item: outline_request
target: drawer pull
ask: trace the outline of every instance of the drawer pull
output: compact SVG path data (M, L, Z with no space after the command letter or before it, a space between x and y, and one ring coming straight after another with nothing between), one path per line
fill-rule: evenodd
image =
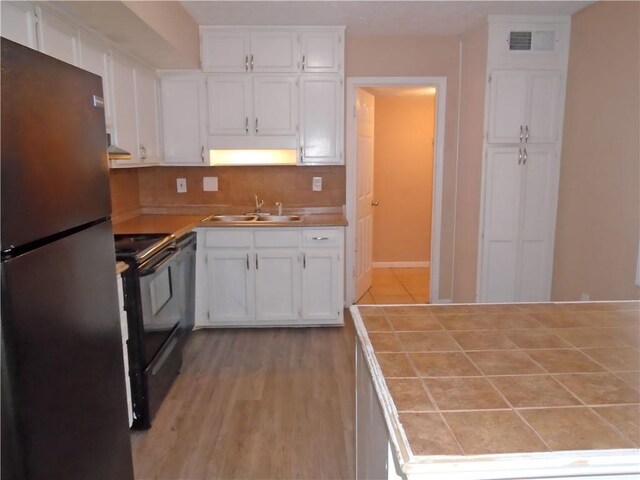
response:
M328 237L312 237L312 240L319 241L330 240L330 238Z
M247 270L250 270L249 255L250 254L246 254L246 264Z

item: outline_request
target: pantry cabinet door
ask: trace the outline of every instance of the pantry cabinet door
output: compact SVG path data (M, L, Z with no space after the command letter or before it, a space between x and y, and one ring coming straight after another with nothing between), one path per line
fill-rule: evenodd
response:
M256 322L272 323L297 322L300 318L300 249L286 249L274 248L272 249L259 249L255 253L256 302Z
M134 160L139 160L137 137L136 104L135 79L134 66L130 59L117 51L114 51L112 55L113 88L114 100L114 109L115 145L131 153Z
M341 71L342 67L342 32L316 31L302 32L300 36L301 42L301 71L304 73L336 73Z
M254 121L252 126L254 135L296 135L298 126L297 121L298 100L297 81L296 76L280 76L264 76L254 77L253 84L253 107Z
M527 72L522 70L496 70L491 73L490 82L490 96L488 114L488 126L487 139L488 143L519 143L521 135L524 135L527 100Z
M15 42L33 49L37 49L36 27L36 23L34 6L29 2L13 2L3 1L0 3L1 13L1 28L2 36Z
M250 66L249 70L258 73L267 72L272 73L279 72L277 73L296 72L298 69L298 51L297 34L293 31L261 31L250 33L251 43Z
M251 265L252 255L247 249L219 249L213 248L206 251L206 257L209 310L209 320L214 324L239 324L246 325L254 322L255 314L254 291L254 272Z
M210 135L249 135L252 123L251 95L251 80L249 76L226 76L207 76L208 120L208 131Z
M304 164L342 164L344 160L343 156L342 125L343 97L342 80L337 76L316 76L309 75L300 78L300 162Z
M158 105L157 104L157 83L155 73L153 70L141 67L136 67L135 72L135 87L136 99L137 121L138 143L137 147L138 158L145 164L159 163Z
M562 74L557 71L536 71L529 74L528 89L528 118L526 125L528 136L525 143L553 143L559 140L559 120L561 109L561 94Z
M553 148L533 147L525 148L522 169L523 175L520 212L521 218L521 231L519 240L518 267L519 276L517 301L532 302L550 301L551 278L558 175L559 166Z
M482 243L482 256L480 298L480 302L508 302L517 301L517 269L518 235L520 215L520 203L522 167L521 149L516 147L490 148L487 155L485 179L484 217Z
M164 158L164 164L204 164L207 157L205 145L206 133L206 102L205 79L203 75L198 73L179 75L163 75L160 80Z
M40 28L39 50L46 54L73 65L79 65L79 34L77 29L54 15L45 10L39 9L39 30Z

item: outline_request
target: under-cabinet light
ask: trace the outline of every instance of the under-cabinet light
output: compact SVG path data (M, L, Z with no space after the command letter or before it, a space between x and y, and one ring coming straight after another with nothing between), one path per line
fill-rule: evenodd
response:
M210 165L215 166L240 165L295 165L297 158L295 149L266 149L264 150L210 150Z

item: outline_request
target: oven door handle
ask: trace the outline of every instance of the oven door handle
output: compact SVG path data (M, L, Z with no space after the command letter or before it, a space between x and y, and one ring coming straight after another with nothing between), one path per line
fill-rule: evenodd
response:
M169 247L165 253L161 255L160 259L149 266L143 264L138 271L140 277L147 276L152 274L159 270L162 266L169 262L172 257L178 253L182 249L175 247Z

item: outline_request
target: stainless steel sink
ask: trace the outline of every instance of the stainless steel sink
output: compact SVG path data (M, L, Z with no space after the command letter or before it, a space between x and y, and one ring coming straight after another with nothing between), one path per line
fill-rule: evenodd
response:
M279 223L300 222L302 219L302 217L298 215L270 215L266 216L261 216L256 219L257 222L275 223Z
M202 220L205 222L213 222L236 223L252 222L259 218L255 215L212 215Z

